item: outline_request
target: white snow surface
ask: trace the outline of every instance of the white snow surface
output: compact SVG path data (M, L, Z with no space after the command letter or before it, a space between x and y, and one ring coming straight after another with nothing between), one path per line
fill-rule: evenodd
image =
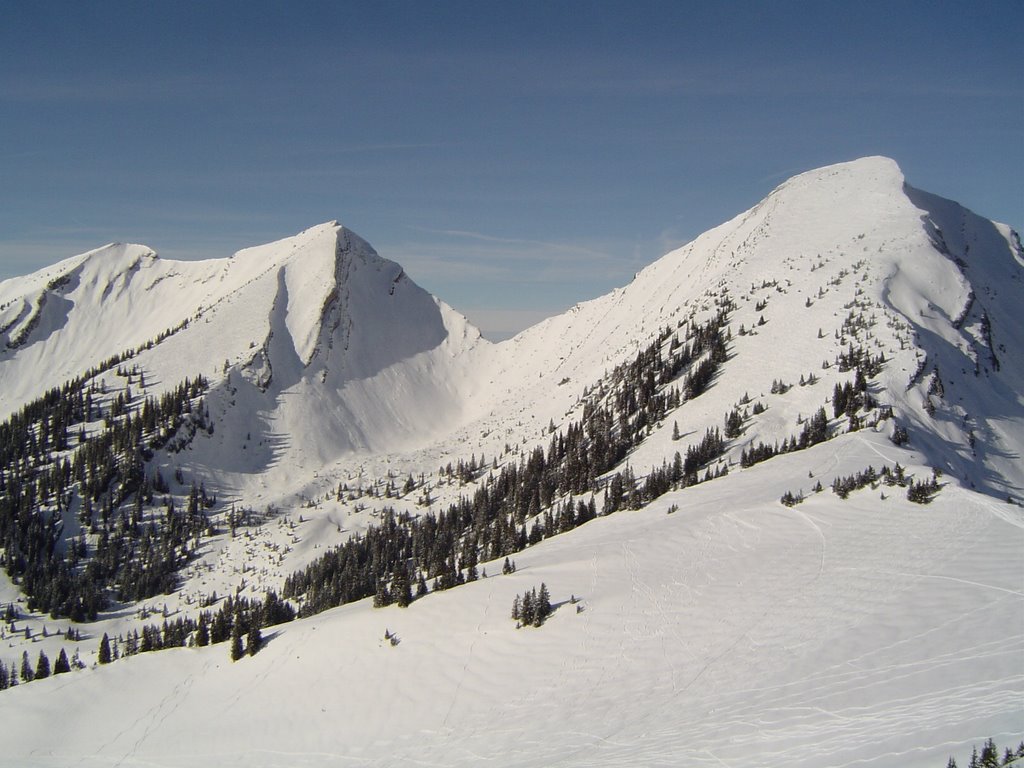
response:
M240 538L212 540L187 572L181 591L142 606L188 614L210 590L257 596L369 522L383 505L421 513L416 495L355 504L335 492L420 474L432 485L433 510L474 489L440 482L436 468L472 456L503 464L548 443L550 429L580 418L583 391L683 319L710 317L723 294L732 298L730 357L711 389L667 416L627 460L639 476L696 442L745 396L767 406L728 447L728 476L663 496L645 509L606 516L516 554L517 573L502 576L500 563L484 563L489 578L417 600L407 609L356 603L267 631L268 643L258 655L232 664L223 645L142 654L102 667L93 664L99 637L153 622L126 605L81 628L79 645L57 635L68 623L30 615L32 642L7 631L0 641L0 660L77 648L89 668L0 692L1 765L504 766L941 766L990 736L1005 747L1024 739L1024 390L1023 257L1016 234L953 203L909 187L893 160L866 158L797 175L754 207L640 271L629 285L541 323L506 342L490 345L460 314L422 290L351 231L333 222L220 261L165 262L143 245L110 245L0 285L0 412L6 416L52 387L187 320L188 325L123 364L143 370L148 396L201 372L213 385L205 400L215 426L179 454L157 454L166 477L179 469L231 502L278 512ZM833 362L852 343L886 355L871 392L911 433L907 447L891 444L892 420L743 470L737 460L744 447L789 437L821 405L829 412L833 385L853 379ZM833 478L898 462L919 478L941 469L944 488L930 505L910 504L899 489L862 489L843 501L827 490ZM517 629L508 616L513 596L545 582L558 608L543 628ZM785 491L806 493L807 501L789 509L777 501ZM0 603L18 598L17 588L0 576ZM852 312L867 320L866 328L843 325ZM783 394L770 394L775 379L793 386ZM125 380L109 370L104 380L121 389Z

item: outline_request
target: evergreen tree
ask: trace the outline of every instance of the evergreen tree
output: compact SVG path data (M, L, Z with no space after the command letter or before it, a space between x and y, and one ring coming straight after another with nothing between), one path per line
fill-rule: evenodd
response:
M51 671L50 662L44 651L40 650L35 670L35 679L43 679L49 677Z
M984 768L999 768L999 761L998 750L991 736L983 746L980 758L980 765Z
M54 665L53 672L55 675L71 671L70 664L65 652L64 648L61 648L58 658Z
M111 662L111 653L108 635L105 632L100 642L98 653L98 664L106 664Z
M552 608L550 600L550 595L545 583L542 582L538 596L536 609L537 617L541 623L550 615Z
M196 645L199 647L206 647L210 642L210 638L207 614L208 613L202 612L199 617L196 630L195 639Z
M377 587L374 595L373 606L375 608L380 608L391 604L392 600L391 593L384 579L380 578L377 582Z
M523 623L527 625L533 623L536 617L535 608L535 596L528 591L524 593L520 606L520 617Z
M240 621L236 621L233 625L231 635L230 657L232 661L236 661L242 658L244 654Z
M246 644L246 651L249 656L254 656L260 650L263 641L261 631L257 623L253 622L251 627L247 635Z
M412 601L412 593L407 568L405 563L400 563L395 569L392 582L391 595L395 603L400 607L407 607Z
M24 650L20 670L20 677L23 682L31 682L35 676L29 657L28 652Z

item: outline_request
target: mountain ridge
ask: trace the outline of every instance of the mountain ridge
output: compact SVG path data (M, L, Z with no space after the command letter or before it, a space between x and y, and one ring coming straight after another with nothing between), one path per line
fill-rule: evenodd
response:
M260 655L230 665L224 644L140 654L60 678L64 701L103 703L69 723L58 746L39 725L52 711L56 682L44 680L0 693L12 706L10 752L20 764L47 765L88 754L98 764L180 764L187 750L231 764L389 764L412 759L440 764L577 765L935 765L968 739L1023 737L1019 724L1024 633L1005 622L1024 606L1015 554L1024 543L1022 345L1016 308L1024 273L1018 240L1009 229L908 185L893 160L869 158L800 174L758 204L641 270L630 283L496 345L335 221L236 255L239 266L195 266L202 288L183 303L189 323L84 381L94 414L74 423L56 454L70 460L109 430L118 438L136 424L145 480L131 497L125 469L89 508L85 480L67 497L43 496L54 470L42 463L39 515L60 523L55 549L96 561L102 545L138 525L143 533L194 524L173 551L170 586L142 589L130 555L105 590L131 583L136 591L81 625L88 638L73 645L89 663L104 632L123 654L156 613L172 621L223 609L225 596L260 602L282 594L304 617L268 628ZM37 365L68 331L40 321L0 362L0 383L33 372L52 387ZM0 662L25 649L56 654L66 621L21 607ZM544 628L516 628L507 606L543 581L556 608ZM131 286L153 265L140 246L138 270L94 284L91 296L141 305ZM145 426L144 406L196 374L171 426ZM408 608L372 608L400 594L401 573L425 590ZM60 430L61 417L29 422L26 443ZM16 605L24 587L3 575L0 600ZM45 461L38 450L18 453L10 472ZM71 282L47 289L70 302L82 287ZM23 313L6 282L0 312ZM165 498L143 501L150 476ZM30 285L44 291L55 276L39 272ZM3 367L28 353L17 373Z

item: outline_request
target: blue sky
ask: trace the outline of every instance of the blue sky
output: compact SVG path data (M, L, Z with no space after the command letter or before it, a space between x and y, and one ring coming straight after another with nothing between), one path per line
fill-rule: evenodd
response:
M805 3L609 2L64 3L0 1L0 280L111 241L145 242L167 258L219 257L336 218L370 241L382 255L401 262L412 277L497 337L625 283L641 266L752 205L794 172L870 154L894 156L910 182L1020 229L1024 222L1024 68L1020 54L1023 2L809 2Z

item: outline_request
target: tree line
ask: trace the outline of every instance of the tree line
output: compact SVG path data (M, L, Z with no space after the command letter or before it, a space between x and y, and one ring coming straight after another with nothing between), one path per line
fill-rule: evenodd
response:
M721 454L725 446L718 429L712 429L682 457L677 453L674 462L652 470L640 483L629 466L608 475L665 417L670 409L707 391L728 355L728 311L733 307L726 296L716 314L704 323L681 322L676 329L666 328L630 361L617 367L597 385L584 392L582 418L551 434L546 451L540 446L482 477L472 496L464 495L444 509L415 517L386 507L380 521L286 578L282 595L299 603L299 616L311 615L335 606L373 596L375 605L406 604L432 590L444 590L478 578L478 562L506 557L548 537L561 534L604 514L641 506L677 486L699 482L698 471ZM603 491L603 503L599 511L595 498Z

